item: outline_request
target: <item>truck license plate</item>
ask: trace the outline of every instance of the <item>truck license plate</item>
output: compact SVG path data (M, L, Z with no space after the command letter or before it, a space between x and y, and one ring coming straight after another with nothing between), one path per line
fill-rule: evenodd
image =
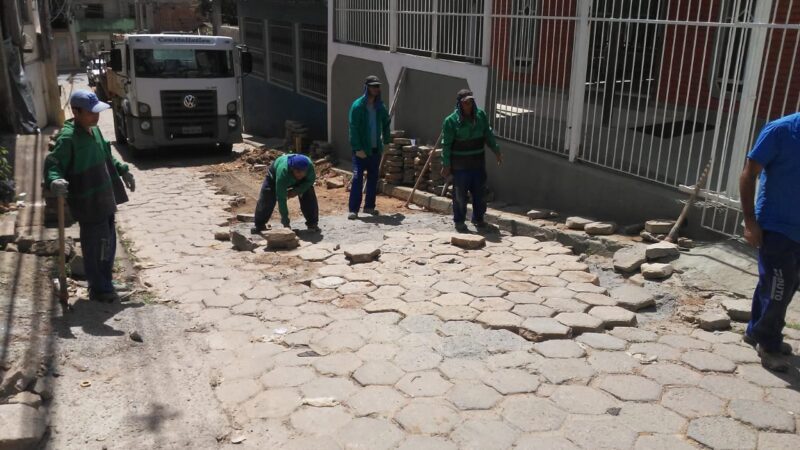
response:
M198 134L202 133L202 127L200 126L183 126L181 129L183 134Z

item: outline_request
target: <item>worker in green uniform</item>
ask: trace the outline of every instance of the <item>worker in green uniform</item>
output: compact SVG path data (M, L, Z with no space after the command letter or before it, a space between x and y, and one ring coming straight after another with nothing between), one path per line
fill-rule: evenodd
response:
M100 112L110 108L108 104L99 101L96 95L89 91L82 90L74 92L69 100L74 118L66 121L57 138L53 151L45 158L44 169L45 183L56 196L66 197L72 217L79 222L80 239L89 291L90 301L112 302L119 297L112 282L112 276L116 247L115 216L117 205L128 201L123 182L131 191L135 191L135 181L127 165L119 162L112 154L109 142L105 140L97 126Z
M266 230L266 226L277 203L281 219L281 224L285 227L290 227L289 213L287 203L287 198L298 197L302 213L306 221L306 225L309 230L316 232L320 230L318 226L319 215L318 204L314 188L314 184L316 176L313 163L307 156L298 154L289 154L278 157L270 166L261 189L255 212L255 223L251 230L254 235Z
M446 178L452 175L454 191L453 196L453 214L456 231L466 232L467 195L471 195L473 204L472 223L479 229L485 229L487 225L484 219L486 208L485 196L486 182L485 152L484 148L487 144L495 155L498 166L502 164L503 158L485 112L477 107L472 91L463 88L457 95L455 111L444 119L442 133L442 176Z

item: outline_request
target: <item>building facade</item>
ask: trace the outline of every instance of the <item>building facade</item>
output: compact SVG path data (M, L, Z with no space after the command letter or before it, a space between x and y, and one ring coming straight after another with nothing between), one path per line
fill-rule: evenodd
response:
M242 42L253 56L253 72L243 78L243 116L245 131L254 134L275 137L283 137L285 132L285 121L290 120L302 123L308 130L309 139L327 140L327 109L328 93L327 70L328 31L326 2L322 0L296 0L280 1L276 0L248 1L239 0L238 4L239 26Z
M371 72L386 78L391 90L403 66L408 74L399 95L394 128L406 130L425 143L436 139L443 116L453 109L456 90L469 86L489 115L506 152L507 164L503 169L489 168L491 184L502 200L516 204L578 211L630 224L658 216L677 216L686 187L695 184L706 166L711 168L705 205L691 222L728 234L739 232L738 178L746 153L765 122L800 109L800 63L796 62L800 40L800 2L782 0L332 0L329 5L330 43L330 135L343 157L347 152L345 107L358 88L353 81Z

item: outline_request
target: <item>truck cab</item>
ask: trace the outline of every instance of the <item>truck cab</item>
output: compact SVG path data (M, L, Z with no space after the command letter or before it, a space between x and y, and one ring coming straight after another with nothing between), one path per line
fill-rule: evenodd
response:
M124 35L112 51L107 83L114 115L115 134L118 143L127 143L133 151L144 151L173 146L200 145L217 146L224 151L230 151L234 142L241 142L242 129L237 94L239 81L236 71L234 53L236 47L230 37L162 34ZM242 65L250 60L241 57Z

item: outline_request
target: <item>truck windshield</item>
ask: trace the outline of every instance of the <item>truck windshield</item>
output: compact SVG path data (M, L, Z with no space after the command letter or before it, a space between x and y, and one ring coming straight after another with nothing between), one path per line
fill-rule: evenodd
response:
M234 76L232 57L231 52L223 50L177 49L138 49L133 51L135 73L137 77L148 78L221 78Z

